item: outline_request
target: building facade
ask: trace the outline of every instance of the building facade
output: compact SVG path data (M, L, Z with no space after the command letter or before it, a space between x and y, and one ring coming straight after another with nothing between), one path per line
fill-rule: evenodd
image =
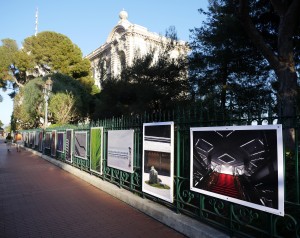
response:
M158 55L161 48L161 44L166 44L170 39L163 37L156 33L150 32L144 27L139 25L133 24L128 21L128 13L123 10L119 14L120 19L117 24L112 30L108 36L106 42L101 46L85 57L90 60L93 77L97 86L101 89L101 83L109 77L118 77L125 66L130 66L138 53L141 57L152 49L155 49L155 55ZM173 50L171 57L176 57L180 54L187 54L187 48L184 41L179 41L176 50Z

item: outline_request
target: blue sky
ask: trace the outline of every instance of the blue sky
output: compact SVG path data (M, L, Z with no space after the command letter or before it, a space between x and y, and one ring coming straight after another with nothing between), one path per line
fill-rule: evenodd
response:
M107 37L112 29L117 23L119 19L119 12L124 9L128 14L128 20L132 23L146 27L149 31L164 34L167 28L174 25L180 40L189 41L190 29L201 26L203 20L205 20L198 12L199 8L207 9L208 0L191 0L187 1L175 0L154 0L148 1L126 0L112 0L108 1L90 0L81 1L67 0L25 0L5 0L1 2L0 27L0 39L9 38L16 40L20 48L23 40L28 37L34 35L35 31L35 14L37 7L39 12L38 21L38 32L47 31L52 31L66 35L82 50L83 56L88 54L105 43ZM4 93L1 90L0 94L4 97L4 101L0 105L0 119L5 125L9 124L12 112L13 102L7 95L8 91Z

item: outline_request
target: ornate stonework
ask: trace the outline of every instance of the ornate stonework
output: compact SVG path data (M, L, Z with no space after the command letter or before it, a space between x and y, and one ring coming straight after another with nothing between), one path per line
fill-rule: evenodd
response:
M142 55L146 53L154 46L158 46L163 41L169 40L159 35L156 33L150 32L144 27L130 23L127 19L129 14L123 10L119 14L120 19L116 26L112 30L107 38L106 42L101 46L85 57L90 60L93 75L96 85L101 89L101 83L110 75L117 77L124 66L132 64L135 54L139 53ZM180 42L183 52L188 53L184 42ZM178 52L174 52L174 57L178 56Z

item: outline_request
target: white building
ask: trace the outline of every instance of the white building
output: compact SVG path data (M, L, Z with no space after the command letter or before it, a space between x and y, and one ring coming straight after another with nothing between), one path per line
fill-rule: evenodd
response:
M127 20L128 16L127 12L123 10L119 14L120 19L116 26L112 30L107 38L106 42L96 50L86 56L91 62L93 77L97 86L101 89L101 83L110 75L117 77L120 73L123 67L127 65L131 65L136 54L142 55L148 52L155 47L157 55L159 53L160 45L171 40L154 33L150 32L145 27L131 23ZM183 41L180 41L176 50L173 50L171 57L176 57L180 54L187 54L188 49Z

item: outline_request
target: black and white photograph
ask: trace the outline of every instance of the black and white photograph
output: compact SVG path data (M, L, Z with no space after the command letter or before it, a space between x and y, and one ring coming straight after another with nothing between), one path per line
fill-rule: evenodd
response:
M49 149L51 148L51 132L47 132L45 133L44 148Z
M68 129L66 130L66 134L65 151L65 158L67 162L72 163L73 144L73 129Z
M173 202L173 187L174 145L174 122L158 122L156 123L144 123L143 128L143 180L142 187L143 191L154 196L171 203Z
M63 132L57 132L57 151L63 153L64 153L64 137L65 133Z
M52 131L51 144L51 156L56 156L56 142L57 144L56 135L56 130L54 130Z
M41 131L38 133L39 137L38 144L39 150L41 153L43 149L42 144L43 146L43 132Z
M79 158L86 159L87 159L87 132L85 131L75 131L74 141L74 155Z
M283 169L283 158L282 129L281 125L254 125L250 126L207 127L190 128L191 144L191 167L190 182L191 190L260 210L283 216L284 214L284 192Z
M108 131L108 138L107 161L107 165L114 168L131 173L133 173L133 165L134 143L134 130L110 130L112 131Z

